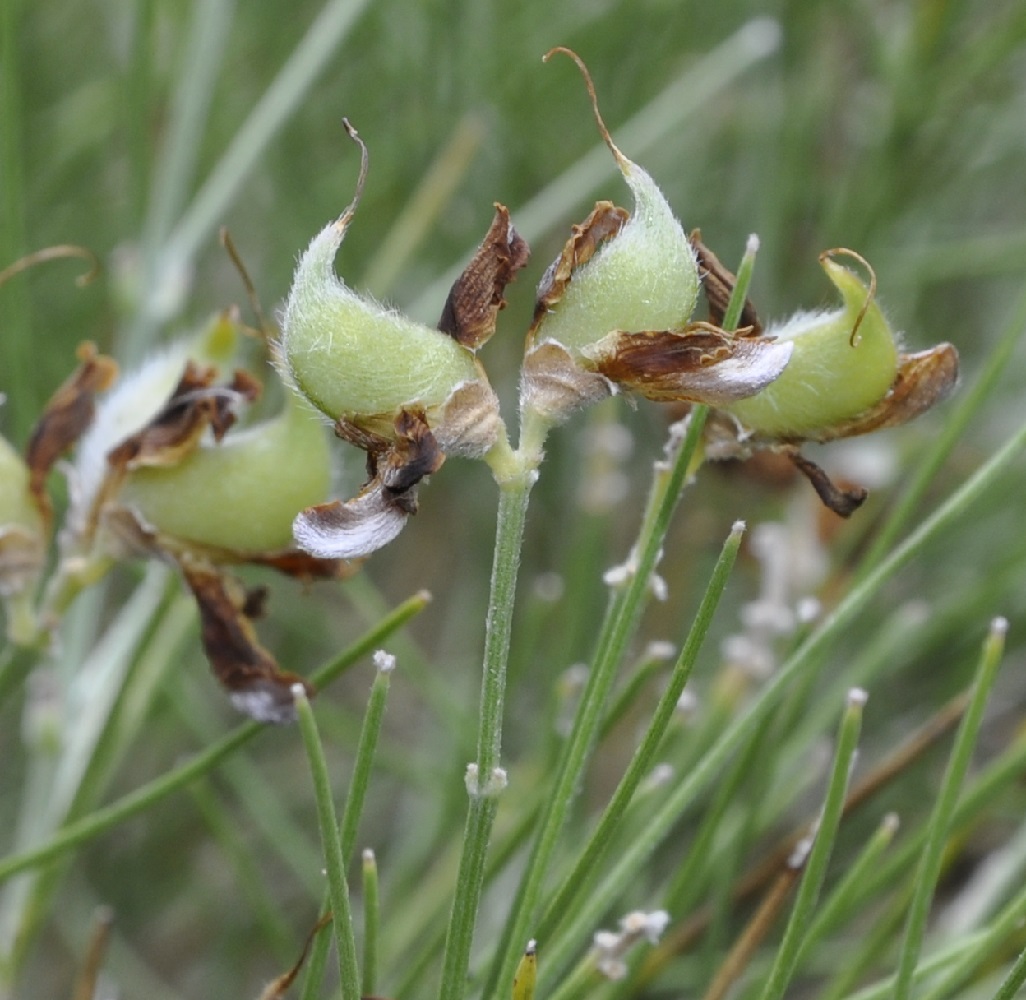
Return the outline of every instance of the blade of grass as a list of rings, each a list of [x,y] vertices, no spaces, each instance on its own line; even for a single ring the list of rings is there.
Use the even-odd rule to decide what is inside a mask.
[[[602,858],[636,791],[651,769],[668,727],[677,710],[677,704],[694,667],[734,564],[744,531],[744,522],[737,522],[724,544],[670,679],[631,761],[570,873],[553,896],[538,926],[539,938],[547,940],[556,924],[569,912],[575,898],[583,888],[589,876],[599,871]]]
[[[297,712],[297,720],[309,760],[324,854],[334,933],[337,950],[342,1000],[361,1000],[357,955],[343,851],[327,765],[312,709],[305,690],[301,684],[296,684],[293,690]]]
[[[803,675],[810,664],[816,664],[837,634],[853,623],[884,583],[908,563],[931,540],[948,529],[972,509],[976,501],[991,489],[1026,446],[1026,429],[1025,425],[980,468],[873,571],[847,594],[765,686],[756,702],[727,726],[719,738],[691,771],[667,797],[662,807],[654,813],[648,826],[607,871],[602,882],[589,896],[589,909],[600,913],[612,905],[641,869],[650,854],[748,736],[771,713],[794,679]],[[588,933],[588,925],[568,916],[559,932],[579,940]]]
[[[793,910],[761,995],[761,1000],[780,1000],[795,972],[808,928],[824,882],[827,866],[839,826],[859,736],[866,697],[865,691],[854,689],[849,695],[847,708],[842,720],[833,766],[823,807],[799,887]]]
[[[894,1000],[908,1000],[911,994],[913,977],[919,958],[926,929],[927,917],[942,863],[942,856],[963,781],[969,765],[989,693],[1001,661],[1008,622],[998,617],[992,623],[974,679],[972,698],[960,725],[928,827],[927,838],[918,868],[900,953],[894,989]]]
[[[362,980],[361,988],[363,997],[369,997],[375,995],[378,976],[378,944],[380,925],[380,914],[378,873],[375,855],[371,849],[365,849],[362,854],[363,895],[364,903]]]

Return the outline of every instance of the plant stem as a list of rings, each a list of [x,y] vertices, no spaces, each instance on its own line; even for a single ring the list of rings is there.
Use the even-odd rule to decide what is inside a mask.
[[[859,735],[866,696],[861,690],[856,689],[849,694],[848,706],[843,718],[829,786],[792,913],[781,944],[761,995],[762,1000],[780,1000],[797,966],[798,958],[823,882],[840,821]]]
[[[520,956],[520,943],[532,935],[529,926],[536,918],[545,877],[575,791],[592,748],[615,673],[644,608],[646,594],[659,558],[661,547],[686,482],[701,452],[701,439],[709,409],[698,404],[692,408],[686,422],[686,430],[669,461],[656,463],[652,485],[635,546],[627,566],[627,582],[614,592],[597,640],[594,660],[541,822],[507,925],[505,947],[498,949],[485,990],[485,995],[507,995],[512,986],[515,968]],[[754,236],[749,241],[724,318],[724,329],[735,329],[747,294],[758,244]]]
[[[531,489],[538,475],[530,463],[522,463],[520,473],[501,482],[489,603],[487,612],[480,713],[476,763],[468,770],[467,782],[470,799],[456,889],[448,929],[440,990],[440,1000],[460,1000],[464,993],[474,928],[484,880],[487,849],[497,806],[497,796],[506,778],[500,768],[503,706],[517,575],[526,516]]]
[[[368,848],[362,854],[362,870],[364,905],[362,984],[362,995],[366,997],[373,996],[376,990],[377,974],[379,925],[380,921],[379,904],[379,882],[375,854]]]
[[[357,964],[357,956],[343,851],[326,762],[314,715],[304,688],[297,683],[294,690],[298,722],[309,761],[314,788],[333,918],[333,925],[338,953],[342,1000],[360,1000],[361,995]]]
[[[896,1000],[906,1000],[911,994],[913,978],[925,934],[928,913],[941,867],[943,852],[963,780],[968,768],[988,695],[1003,654],[1007,622],[999,618],[994,620],[984,646],[974,681],[972,699],[960,726],[929,824],[927,838],[917,871],[900,954],[893,995]]]
[[[640,783],[649,772],[704,641],[740,547],[744,526],[742,522],[737,522],[724,545],[669,682],[659,701],[648,727],[628,767],[569,876],[565,880],[547,907],[539,928],[540,939],[547,939],[553,927],[569,909],[588,876],[596,871],[617,827]]]

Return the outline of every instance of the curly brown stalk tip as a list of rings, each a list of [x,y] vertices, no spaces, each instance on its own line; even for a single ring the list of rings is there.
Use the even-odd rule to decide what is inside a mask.
[[[870,279],[866,299],[857,316],[849,338],[850,346],[855,347],[857,343],[857,332],[876,294],[877,282],[875,270],[863,256],[854,250],[842,247],[825,250],[818,257],[821,262],[839,256],[847,256],[859,262],[866,270]]]
[[[100,273],[101,267],[98,257],[93,251],[79,245],[63,244],[49,247],[27,254],[0,271],[0,287],[15,276],[32,267],[52,260],[73,258],[86,259],[90,264],[90,270],[75,279],[77,285],[82,288],[92,282]]]
[[[557,46],[547,52],[543,57],[543,62],[547,62],[553,54],[560,53],[569,56],[577,65],[584,78],[591,102],[594,116],[601,135],[622,170],[626,172],[629,168],[630,162],[619,149],[614,142],[599,110],[596,90],[588,68],[581,57],[575,52],[567,47]]]
[[[368,171],[369,159],[368,149],[355,127],[351,123],[348,118],[342,118],[342,124],[347,134],[359,147],[361,151],[361,163],[360,170],[353,199],[336,221],[336,225],[340,230],[344,230],[351,220],[362,197]]]

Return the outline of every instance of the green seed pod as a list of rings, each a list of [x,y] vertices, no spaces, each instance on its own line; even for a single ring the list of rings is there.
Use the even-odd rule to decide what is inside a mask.
[[[91,509],[107,472],[106,454],[121,441],[147,424],[160,409],[173,390],[189,360],[219,368],[230,364],[237,351],[239,334],[236,323],[226,314],[218,314],[196,335],[184,338],[153,352],[135,371],[127,373],[105,397],[97,408],[93,421],[78,443],[74,463],[75,487],[69,521],[75,532],[82,532],[95,512]]]
[[[557,261],[542,280],[539,294],[541,308],[533,333],[535,341],[552,338],[574,353],[614,331],[677,330],[686,326],[696,305],[700,282],[695,253],[679,221],[650,175],[627,157],[615,145],[599,113],[595,89],[583,61],[569,49],[557,48],[548,53],[562,52],[574,59],[584,76],[598,127],[634,197],[634,213],[628,219],[623,211],[601,202],[590,219],[574,232],[594,244],[594,255],[576,268],[557,302],[546,302],[545,291],[561,261]]]
[[[119,495],[119,503],[134,508],[148,525],[180,541],[229,550],[240,554],[278,551],[291,546],[293,518],[299,510],[324,500],[330,488],[329,441],[319,415],[289,392],[283,410],[277,417],[227,435],[222,443],[203,442],[173,467],[138,468],[129,474]]]
[[[783,325],[767,328],[766,335],[782,343],[792,343],[793,351],[790,362],[779,377],[759,393],[724,407],[748,430],[758,435],[779,438],[817,438],[820,432],[849,420],[879,403],[892,387],[899,367],[899,351],[895,335],[875,300],[875,276],[865,260],[851,250],[830,250],[819,257],[827,275],[841,293],[843,303],[840,309],[828,312],[798,313]],[[832,259],[841,254],[860,261],[872,275],[868,288],[856,274]]]
[[[462,384],[485,379],[474,353],[443,332],[421,324],[351,290],[334,274],[334,259],[358,205],[366,175],[367,153],[354,128],[345,122],[349,135],[361,145],[362,163],[356,196],[342,215],[319,232],[300,258],[284,313],[277,362],[284,380],[331,420],[343,419],[389,437],[395,414],[403,408],[424,410],[430,419]]]

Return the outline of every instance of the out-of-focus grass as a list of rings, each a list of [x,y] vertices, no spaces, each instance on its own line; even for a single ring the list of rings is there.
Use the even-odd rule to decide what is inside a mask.
[[[74,345],[87,338],[126,358],[244,296],[215,232],[228,224],[267,306],[284,296],[298,250],[351,196],[358,159],[338,123],[348,115],[371,148],[370,182],[337,264],[350,281],[434,321],[445,296],[437,281],[468,257],[500,200],[530,223],[534,260],[507,295],[511,303],[483,359],[505,396],[511,396],[534,284],[573,223],[600,197],[627,198],[611,160],[590,173],[585,158],[599,143],[580,81],[569,62],[542,66],[541,54],[563,43],[587,59],[612,133],[657,178],[684,221],[730,262],[753,230],[763,239],[752,296],[767,316],[831,302],[815,255],[829,246],[854,247],[877,266],[881,300],[913,350],[946,338],[958,346],[969,387],[1001,337],[1018,333],[1013,316],[1026,279],[1026,8],[1014,0],[680,4],[670,2],[382,3],[79,2],[57,5],[12,0],[1,7],[0,265],[47,244],[80,242],[105,260],[105,275],[83,291],[71,283],[77,263],[54,263],[0,287],[0,430],[20,445],[41,405],[73,365]],[[203,787],[201,797],[169,800],[80,850],[40,919],[17,995],[67,996],[96,901],[111,903],[117,916],[109,968],[127,996],[247,996],[293,960],[281,924],[301,943],[319,899],[315,814],[297,738],[273,731]],[[401,538],[351,583],[306,594],[277,587],[265,635],[284,663],[305,671],[351,641],[389,603],[427,586],[436,600],[404,640],[358,846],[374,847],[381,874],[381,990],[430,995],[438,969],[408,980],[423,926],[444,923],[465,803],[461,771],[470,757],[496,492],[484,469],[453,460],[422,495],[422,509]],[[817,686],[796,692],[775,726],[786,755],[757,762],[744,785],[751,811],[727,810],[742,855],[809,812],[790,768],[804,774],[816,735],[832,733],[846,686],[868,684],[863,757],[874,760],[964,683],[988,619],[1009,616],[1008,654],[980,752],[997,751],[1017,724],[1024,698],[1017,624],[1026,610],[1026,547],[1020,499],[1026,480],[1021,464],[897,579],[836,646]],[[631,412],[620,402],[555,434],[529,519],[507,708],[506,750],[516,799],[497,821],[500,850],[552,761],[557,677],[589,654],[606,597],[600,571],[626,554],[667,419],[655,406]],[[704,469],[668,539],[663,566],[673,600],[649,611],[644,636],[680,641],[731,522],[788,518],[799,542],[821,516],[832,569],[824,599],[835,598],[920,455],[938,434],[957,398],[901,431],[822,452],[837,473],[880,481],[867,507],[843,528],[818,512],[801,485],[778,487],[738,469]],[[97,792],[106,799],[137,787],[222,734],[233,720],[221,706],[196,645],[191,645]],[[912,515],[919,520],[1026,419],[1020,347]],[[333,779],[346,782],[371,674],[368,668],[316,703]],[[0,847],[11,847],[23,785],[33,779],[19,734],[21,697],[5,705],[0,723]],[[623,768],[649,703],[643,700],[602,746],[570,832],[584,832]],[[704,945],[677,961],[665,982],[678,991],[697,991],[737,926],[724,908]],[[1020,822],[1022,795],[1006,790],[967,847],[965,869]],[[885,802],[911,818],[928,813],[941,763],[930,757]],[[755,561],[743,558],[714,626],[717,637],[736,630],[740,604],[757,590]],[[424,197],[398,245],[389,237],[440,156],[456,147],[440,200]],[[680,857],[667,849],[607,920],[631,905],[650,905]],[[479,932],[482,955],[499,947],[507,891],[500,882],[487,897]],[[618,460],[589,450],[597,429],[615,420],[629,429],[634,452]],[[695,671],[706,719],[715,713],[715,641]],[[837,852],[852,858],[881,813],[842,826]],[[81,611],[84,631],[110,620],[127,584],[124,574],[104,604]],[[553,210],[534,199],[584,160],[586,168]],[[733,841],[718,848],[703,876],[715,901],[715,867],[734,872]],[[625,483],[622,500],[601,493],[612,473]],[[956,894],[966,873],[953,871],[943,891]],[[361,456],[348,455],[348,479],[357,481]],[[686,762],[691,730],[671,750]]]

